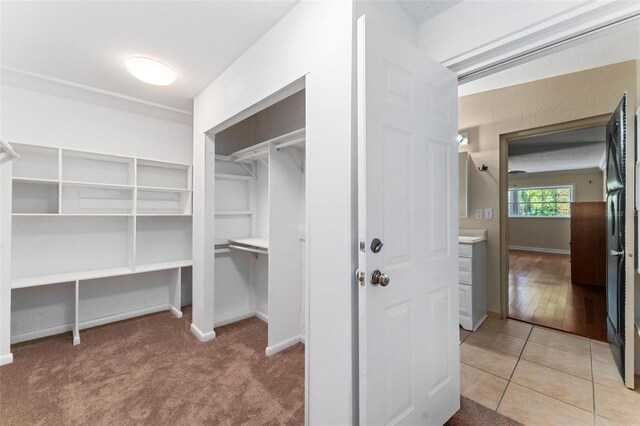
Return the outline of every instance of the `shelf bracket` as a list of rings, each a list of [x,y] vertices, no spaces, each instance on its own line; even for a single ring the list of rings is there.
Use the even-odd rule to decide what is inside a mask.
[[[257,178],[256,174],[254,174],[252,170],[244,163],[238,163],[240,164],[244,167],[251,176],[255,179]]]

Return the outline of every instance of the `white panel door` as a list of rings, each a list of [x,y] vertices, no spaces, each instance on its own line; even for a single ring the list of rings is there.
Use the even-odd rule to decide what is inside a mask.
[[[457,204],[457,82],[454,74],[426,56],[418,49],[362,17],[358,21],[358,121],[359,165],[358,173],[359,223],[359,326],[360,420],[362,424],[418,424],[441,425],[459,409],[458,283]],[[388,285],[372,283],[372,274],[377,270],[389,277]],[[384,244],[377,254],[372,248],[372,241],[377,238]]]

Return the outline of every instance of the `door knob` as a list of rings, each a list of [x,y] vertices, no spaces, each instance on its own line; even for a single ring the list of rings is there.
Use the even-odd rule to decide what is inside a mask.
[[[390,277],[386,274],[381,272],[381,271],[377,269],[372,272],[371,279],[371,283],[374,285],[380,285],[383,287],[387,286],[390,282]]]

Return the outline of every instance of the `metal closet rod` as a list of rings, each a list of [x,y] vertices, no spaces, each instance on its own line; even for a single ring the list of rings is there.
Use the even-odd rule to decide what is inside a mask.
[[[0,137],[0,148],[4,151],[8,153],[12,158],[19,158],[19,155],[15,152],[10,144],[1,136]]]
[[[283,148],[299,144],[306,141],[306,137],[302,137],[302,138],[295,139],[291,141],[284,142],[275,146],[275,149],[279,151],[282,147]]]

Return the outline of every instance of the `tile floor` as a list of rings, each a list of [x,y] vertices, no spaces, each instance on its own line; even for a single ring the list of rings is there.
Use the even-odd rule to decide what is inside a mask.
[[[461,354],[461,394],[526,425],[640,425],[640,390],[628,390],[623,384],[606,343],[513,320],[489,319],[473,334],[460,328]]]

